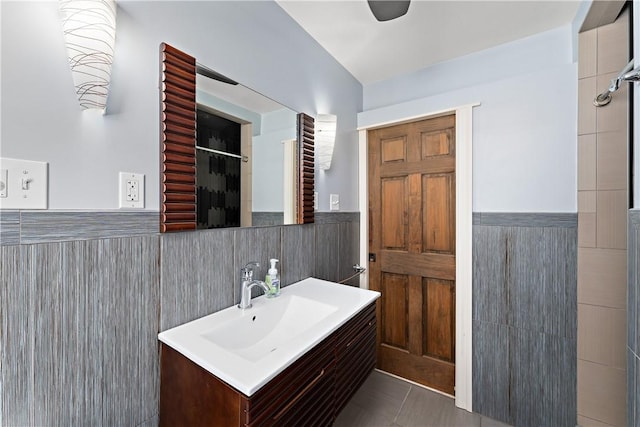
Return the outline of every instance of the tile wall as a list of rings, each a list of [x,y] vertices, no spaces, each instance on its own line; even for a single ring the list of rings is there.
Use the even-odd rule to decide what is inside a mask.
[[[473,410],[489,417],[517,426],[576,426],[576,263],[577,219],[575,214],[518,213],[474,213],[473,228]]]
[[[359,213],[318,214],[314,224],[122,237],[121,217],[97,213],[102,224],[83,227],[72,212],[66,221],[56,212],[39,212],[36,223],[45,228],[50,221],[73,224],[68,227],[62,225],[59,234],[51,231],[50,242],[17,243],[14,230],[21,230],[20,214],[0,217],[0,388],[0,425],[157,425],[159,378],[157,333],[165,329],[237,303],[238,270],[246,261],[259,260],[265,265],[270,256],[282,259],[281,276],[283,286],[310,276],[336,281],[351,274],[351,267],[359,258]],[[13,243],[6,244],[5,229]],[[73,227],[77,240],[68,234]],[[9,218],[13,228],[7,227],[5,218]],[[256,275],[267,274],[264,266]],[[157,231],[157,211],[154,226]]]
[[[627,362],[627,424],[631,426],[640,426],[640,309],[640,276],[639,272],[640,264],[640,210],[635,209],[629,211],[628,263],[628,297],[627,301],[628,313],[627,342],[626,354]]]
[[[578,424],[583,425],[626,425],[626,387],[627,263],[628,167],[628,84],[623,82],[609,105],[597,108],[592,104],[594,97],[608,87],[610,79],[615,78],[629,61],[630,12],[627,8],[614,23],[579,33],[578,93],[579,98],[578,133],[578,353],[577,386],[578,400]]]

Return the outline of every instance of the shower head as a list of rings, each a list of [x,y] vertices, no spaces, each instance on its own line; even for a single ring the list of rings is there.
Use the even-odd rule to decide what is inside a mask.
[[[600,107],[608,105],[611,102],[612,98],[611,94],[612,92],[608,90],[607,90],[602,93],[596,96],[593,101],[593,105],[597,107]]]
[[[634,60],[631,60],[624,68],[617,77],[611,80],[608,89],[596,96],[592,103],[597,107],[608,105],[612,99],[612,93],[618,90],[621,81],[626,81],[635,82],[640,81],[640,67],[633,70]]]

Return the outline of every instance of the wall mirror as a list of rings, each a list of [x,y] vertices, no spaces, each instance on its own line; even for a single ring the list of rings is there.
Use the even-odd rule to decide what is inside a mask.
[[[305,114],[300,114],[196,62],[194,58],[166,44],[161,44],[161,232],[195,229],[304,223],[313,222],[313,119]]]

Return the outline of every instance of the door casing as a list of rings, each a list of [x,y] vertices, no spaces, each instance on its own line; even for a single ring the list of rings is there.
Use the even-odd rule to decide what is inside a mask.
[[[408,117],[392,117],[388,120],[383,119],[359,128],[359,199],[360,221],[360,264],[368,267],[369,230],[368,217],[368,193],[367,134],[368,130],[445,114],[455,113],[456,117],[456,299],[456,362],[455,385],[455,405],[470,412],[472,408],[472,171],[472,109],[480,103],[475,103],[434,111],[428,111]],[[360,287],[368,288],[368,275],[366,271],[360,278]]]

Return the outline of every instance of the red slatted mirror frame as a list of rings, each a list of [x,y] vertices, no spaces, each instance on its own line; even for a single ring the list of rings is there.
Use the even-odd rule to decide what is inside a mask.
[[[161,85],[160,85],[160,232],[195,230],[197,225],[196,150],[196,64],[195,58],[163,42],[160,46]],[[296,168],[297,182],[296,218],[298,224],[314,223],[314,119],[303,113],[297,115],[297,147],[298,151]]]
[[[297,224],[314,223],[314,119],[303,113],[297,115],[297,138],[298,162],[296,169],[298,176],[298,185],[296,209],[297,211]]]

